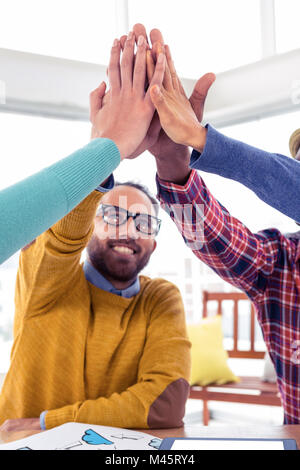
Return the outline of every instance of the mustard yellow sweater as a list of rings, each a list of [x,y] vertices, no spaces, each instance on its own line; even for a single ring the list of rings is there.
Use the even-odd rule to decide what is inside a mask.
[[[140,276],[141,288],[139,294],[129,299],[112,294],[95,287],[86,280],[80,260],[81,255],[92,233],[95,212],[102,194],[94,191],[68,215],[41,236],[21,254],[16,286],[14,336],[10,367],[5,380],[0,397],[0,424],[6,419],[25,417],[37,417],[46,409],[46,429],[72,421],[131,428],[150,428],[181,426],[189,388],[188,383],[190,371],[190,344],[187,338],[183,305],[179,290],[168,281]]]

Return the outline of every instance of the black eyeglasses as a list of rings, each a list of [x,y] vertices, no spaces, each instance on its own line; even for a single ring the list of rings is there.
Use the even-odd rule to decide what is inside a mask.
[[[100,211],[104,220],[108,225],[116,226],[123,225],[131,216],[134,221],[136,230],[147,235],[151,236],[155,236],[158,234],[161,224],[161,220],[156,217],[147,214],[139,213],[133,213],[126,210],[117,206],[101,204],[100,203],[97,213],[98,216]]]

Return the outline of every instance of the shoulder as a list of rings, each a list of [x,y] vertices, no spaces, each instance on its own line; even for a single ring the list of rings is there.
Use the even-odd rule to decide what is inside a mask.
[[[176,285],[169,281],[165,279],[161,278],[151,278],[144,276],[140,276],[141,290],[140,292],[141,296],[141,300],[145,306],[145,310],[149,311],[160,310],[166,311],[167,310],[172,310],[175,314],[175,311],[182,312],[184,309],[182,297],[179,289]]]
[[[147,276],[141,275],[139,277],[141,288],[141,292],[142,290],[144,294],[148,293],[152,295],[156,293],[171,292],[178,292],[180,295],[180,291],[178,287],[173,283],[163,278],[151,278]]]

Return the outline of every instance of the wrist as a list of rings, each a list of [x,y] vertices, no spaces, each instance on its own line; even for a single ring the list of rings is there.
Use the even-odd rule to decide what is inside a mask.
[[[192,134],[188,145],[200,153],[202,153],[206,143],[207,131],[207,129],[200,124],[199,125]]]
[[[160,179],[166,181],[174,183],[174,184],[183,185],[185,184],[189,177],[191,170],[189,166],[190,160],[190,153],[188,147],[181,146],[181,153],[172,153],[170,152],[168,156],[155,156],[157,169],[157,173]]]
[[[99,131],[94,128],[92,131],[92,137],[90,138],[105,138],[110,140],[114,142],[118,149],[120,154],[120,159],[122,160],[125,158],[126,154],[126,150],[124,149],[124,145],[122,139],[116,136],[111,133],[103,131]]]

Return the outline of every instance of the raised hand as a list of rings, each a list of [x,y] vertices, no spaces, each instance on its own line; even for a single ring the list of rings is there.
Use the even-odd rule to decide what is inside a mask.
[[[169,47],[165,46],[167,62],[163,83],[161,87],[156,85],[150,86],[150,95],[153,103],[158,113],[161,125],[171,140],[178,144],[190,146],[202,152],[205,143],[206,131],[197,119],[200,114],[202,119],[203,110],[206,94],[199,92],[204,80],[198,81],[191,98],[195,108],[197,109],[198,117],[195,113],[191,103],[188,99],[176,72],[171,56]],[[205,83],[208,88],[209,78]]]
[[[112,48],[108,71],[110,90],[104,101],[106,86],[104,82],[90,94],[90,119],[93,126],[92,137],[105,137],[114,141],[119,149],[122,159],[130,157],[145,138],[155,111],[149,92],[145,90],[146,70],[146,54],[147,44],[143,36],[138,37],[137,53],[134,60],[135,35],[131,31],[125,42],[121,62],[120,58],[121,46],[120,41],[116,39]],[[150,82],[151,86],[156,85],[161,86],[163,79],[165,67],[165,58],[162,52],[158,58],[153,76]]]
[[[190,155],[188,147],[174,142],[165,132],[162,128],[157,113],[155,113],[147,134],[145,138],[136,151],[134,157],[147,150],[153,154],[156,160],[158,174],[162,179],[174,182],[182,185],[186,180],[190,172],[189,165],[190,159]],[[199,122],[203,120],[203,113],[206,96],[211,86],[215,79],[215,75],[209,72],[199,79],[196,84],[190,98],[190,102]],[[157,28],[150,31],[150,38],[152,46],[152,50],[147,50],[147,76],[150,81],[155,68],[155,62],[160,51],[164,51],[165,47],[163,37],[161,33]],[[145,27],[141,24],[137,24],[132,28],[137,36],[143,35],[148,44],[149,43]],[[172,74],[177,77],[176,71],[171,56],[169,48],[168,48],[168,65]]]

